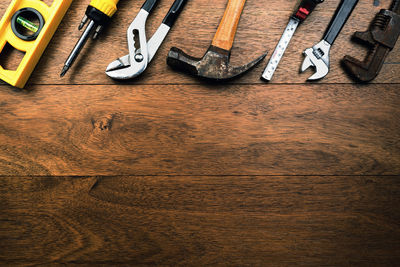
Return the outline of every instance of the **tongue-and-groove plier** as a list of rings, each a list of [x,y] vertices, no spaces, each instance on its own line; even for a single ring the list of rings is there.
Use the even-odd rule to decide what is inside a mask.
[[[153,58],[173,25],[186,4],[187,0],[175,0],[175,1],[161,24],[149,41],[147,41],[146,32],[146,22],[149,14],[154,8],[158,1],[159,0],[147,0],[143,5],[137,16],[131,24],[127,32],[129,54],[119,58],[107,66],[106,74],[113,79],[124,80],[131,79],[136,77],[143,73]]]

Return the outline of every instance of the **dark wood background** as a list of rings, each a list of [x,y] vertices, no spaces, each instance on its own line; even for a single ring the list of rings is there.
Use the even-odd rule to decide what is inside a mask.
[[[96,265],[182,265],[281,266],[398,265],[400,260],[400,57],[399,44],[390,54],[379,77],[370,85],[355,84],[340,67],[340,60],[347,53],[362,59],[367,50],[349,40],[355,30],[365,30],[378,9],[390,7],[390,0],[361,0],[331,51],[332,67],[328,76],[318,83],[304,83],[311,72],[299,74],[303,50],[319,41],[340,0],[328,0],[299,28],[272,82],[267,84],[260,81],[259,77],[266,64],[266,60],[249,74],[227,84],[211,85],[173,71],[164,63],[169,47],[177,46],[196,56],[202,56],[209,45],[224,11],[226,1],[191,0],[146,72],[140,78],[124,83],[112,82],[104,73],[106,66],[114,59],[127,53],[126,29],[144,1],[122,1],[112,23],[97,42],[89,42],[74,68],[61,80],[59,75],[65,59],[80,35],[77,26],[89,1],[75,0],[24,91],[0,83],[0,264],[6,266],[43,264]],[[238,30],[231,60],[237,65],[250,61],[267,50],[272,52],[297,1],[248,0]],[[152,35],[173,1],[163,0],[149,19],[147,34]],[[0,16],[4,13],[10,1],[0,1]]]

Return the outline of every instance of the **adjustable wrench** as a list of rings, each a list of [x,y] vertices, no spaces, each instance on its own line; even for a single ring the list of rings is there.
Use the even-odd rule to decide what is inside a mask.
[[[308,80],[310,81],[324,78],[329,72],[330,62],[329,55],[330,49],[339,34],[347,21],[358,2],[358,0],[342,0],[323,38],[320,42],[311,48],[306,49],[303,53],[306,56],[301,67],[301,73],[311,67],[315,67],[316,71]]]
[[[393,0],[390,10],[383,9],[377,14],[368,31],[364,32],[356,32],[353,39],[362,41],[371,48],[370,52],[363,62],[346,55],[342,61],[346,71],[353,75],[358,81],[365,82],[371,82],[379,73],[389,52],[393,49],[400,35],[400,0]]]

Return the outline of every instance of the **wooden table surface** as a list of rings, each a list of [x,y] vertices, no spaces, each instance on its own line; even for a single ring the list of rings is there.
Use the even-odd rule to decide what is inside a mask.
[[[196,79],[173,71],[166,65],[165,58],[170,47],[178,46],[194,56],[202,56],[209,45],[225,9],[226,1],[191,0],[148,69],[140,78],[123,83],[111,80],[103,73],[108,63],[127,52],[126,29],[144,1],[122,1],[112,23],[97,42],[90,41],[73,68],[63,79],[58,78],[64,61],[80,35],[77,26],[89,1],[75,0],[24,90],[0,83],[0,264],[5,266],[26,265],[174,265],[284,266],[399,265],[400,255],[400,43],[390,54],[379,77],[369,85],[356,84],[341,70],[340,61],[346,53],[362,59],[368,50],[350,41],[353,31],[367,29],[369,23],[379,9],[389,7],[391,0],[361,0],[331,51],[332,66],[329,75],[318,83],[304,83],[311,72],[299,74],[303,50],[319,41],[340,0],[329,0],[317,7],[312,15],[298,30],[272,82],[268,84],[258,80],[267,60],[244,77],[226,84],[207,84]],[[238,29],[231,62],[236,65],[250,61],[268,50],[271,54],[296,4],[295,0],[248,0]],[[163,0],[149,19],[147,34],[152,35],[173,1]],[[0,16],[4,13],[11,0],[0,1]]]

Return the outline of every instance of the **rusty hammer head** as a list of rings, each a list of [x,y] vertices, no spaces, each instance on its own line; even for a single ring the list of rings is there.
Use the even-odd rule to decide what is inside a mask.
[[[220,81],[227,80],[237,77],[249,70],[262,60],[267,55],[265,54],[248,64],[242,66],[234,67],[230,65],[230,51],[211,45],[205,54],[202,58],[195,58],[188,55],[181,50],[175,47],[171,48],[167,60],[168,65],[172,67],[202,78]]]
[[[186,54],[181,50],[175,47],[171,49],[168,55],[167,62],[170,66],[202,78],[220,81],[234,78],[244,73],[253,67],[263,59],[266,55],[266,54],[258,58],[252,62],[246,65],[238,67],[232,67],[230,64],[230,56],[237,28],[246,0],[229,0],[223,17],[211,45],[204,56],[201,58],[195,58]]]

